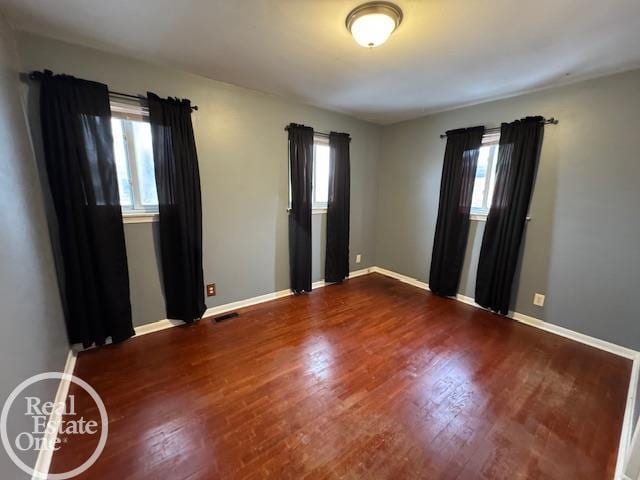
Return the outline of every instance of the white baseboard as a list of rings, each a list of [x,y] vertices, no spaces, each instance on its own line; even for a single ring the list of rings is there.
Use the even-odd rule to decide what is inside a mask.
[[[608,352],[620,356],[633,360],[640,354],[636,351],[607,341],[568,329],[564,327],[516,312],[511,312],[510,317],[517,321],[555,334]]]
[[[508,317],[521,323],[582,343],[629,359],[634,360],[638,354],[637,351],[594,337],[551,323],[546,322],[540,319],[510,310]],[[478,308],[485,309],[479,305],[470,297],[458,294],[455,299]]]
[[[509,317],[519,322],[611,353],[632,360],[633,364],[629,382],[628,392],[619,444],[614,480],[625,480],[624,470],[629,458],[631,442],[634,434],[633,422],[640,368],[640,353],[634,350],[550,323],[534,317],[511,311]],[[371,267],[372,272],[379,273],[425,290],[429,290],[428,284],[407,276],[379,267]],[[477,304],[473,298],[459,294],[454,298],[463,303],[479,308],[484,309],[481,305]],[[635,434],[640,437],[640,431]]]
[[[634,427],[633,423],[640,369],[640,355],[636,355],[633,360],[632,368],[627,396],[627,400],[620,437],[614,480],[620,480],[624,478],[632,450],[632,445],[638,444],[638,437],[640,434],[636,426],[634,433]],[[637,458],[634,463],[638,463]]]
[[[371,273],[371,268],[366,268],[359,270],[351,272],[350,271],[348,278],[353,278],[357,277]],[[319,280],[321,281],[314,282],[312,285],[312,289],[314,289],[324,287],[327,285],[331,285],[333,283],[329,282],[325,282],[324,280]]]
[[[550,323],[518,312],[510,312],[509,317],[517,321],[573,340],[632,360],[640,353],[631,349]],[[213,307],[207,309],[202,317],[216,316],[231,311],[281,298],[291,295],[291,291],[287,289]],[[428,284],[419,280],[381,267],[374,266],[349,273],[349,278],[353,278],[371,273],[378,273],[425,290],[429,290]],[[143,325],[135,328],[136,336],[142,335],[162,330],[183,324],[182,321],[165,319],[152,323]],[[473,298],[459,294],[455,298],[461,302],[478,308],[485,309],[476,303]],[[317,289],[328,285],[324,280],[312,283],[312,288]]]
[[[396,279],[400,281],[417,287],[425,290],[429,290],[428,284],[411,277],[392,271],[379,267],[375,266],[370,269],[372,273],[377,273]]]
[[[640,352],[603,340],[550,323],[544,321],[540,319],[517,312],[511,311],[508,316],[514,320],[573,340],[629,359],[634,360]],[[372,267],[370,271],[385,275],[411,285],[427,290],[429,290],[428,284],[419,280],[379,267]],[[459,294],[454,298],[463,303],[482,309],[484,308],[476,303],[474,299],[464,295]]]
[[[510,312],[509,317],[517,321],[539,329],[633,360],[633,364],[628,393],[619,447],[615,479],[618,480],[623,478],[625,464],[633,433],[633,421],[635,400],[640,371],[640,352],[578,332],[517,312]],[[241,308],[250,306],[289,296],[293,293],[287,289],[213,307],[206,310],[203,317],[218,315]],[[349,279],[371,273],[378,273],[425,290],[429,290],[428,284],[419,280],[381,267],[374,266],[349,273]],[[142,335],[184,324],[182,321],[165,319],[150,324],[146,324],[135,328],[136,336]],[[454,299],[478,308],[485,309],[476,303],[473,298],[459,294]],[[76,355],[75,351],[71,351],[64,371],[72,374],[75,363]],[[66,399],[69,386],[61,383],[56,396],[56,401]],[[41,452],[36,465],[46,466],[48,472],[48,467],[51,461],[51,453],[47,457]],[[313,289],[324,287],[329,284],[323,281],[319,281],[312,284]]]
[[[176,320],[164,319],[159,321],[148,324],[145,324],[134,328],[135,336],[145,335],[146,334],[151,333],[184,324],[184,321]]]
[[[51,449],[43,449],[39,451],[34,470],[35,470],[31,480],[40,480],[46,478],[48,474],[54,451]],[[62,415],[58,412],[52,412],[48,420],[44,436],[44,445],[54,445],[58,435],[58,428]],[[71,382],[62,378],[58,386],[54,401],[56,404],[66,402]],[[74,349],[70,349],[68,354],[63,373],[73,375],[77,358],[77,354]],[[40,474],[37,472],[47,472]]]
[[[246,299],[208,308],[203,315],[203,318],[218,315],[242,308],[274,300],[292,295],[291,290],[287,289]],[[147,334],[184,324],[184,321],[164,319],[153,323],[143,325],[135,328],[136,336]],[[371,268],[366,268],[359,270],[350,272],[348,278],[353,278],[371,273]],[[330,284],[322,280],[313,283],[311,288],[315,289],[324,287]]]
[[[274,300],[288,296],[292,294],[290,290],[287,289],[246,299],[221,305],[214,307],[208,308],[202,316],[205,317],[214,316],[238,309]],[[317,288],[315,285],[313,288]]]

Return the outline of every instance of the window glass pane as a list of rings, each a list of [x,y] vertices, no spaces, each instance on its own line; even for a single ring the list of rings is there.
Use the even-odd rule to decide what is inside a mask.
[[[478,210],[482,210],[485,208],[484,199],[485,188],[487,184],[487,177],[488,173],[490,146],[482,146],[479,151],[478,161],[472,199],[472,209]]]
[[[330,149],[328,145],[319,144],[315,144],[314,173],[314,184],[313,188],[314,194],[314,203],[319,204],[326,204],[328,201],[329,173]]]
[[[487,200],[487,210],[491,207],[494,190],[495,186],[496,178],[496,171],[498,156],[498,145],[495,145],[492,151],[492,158],[493,156],[492,166],[490,174],[489,189]]]
[[[140,200],[143,207],[155,206],[158,204],[153,158],[151,131],[149,122],[132,121],[134,137],[135,152]]]
[[[133,206],[133,199],[131,187],[131,180],[127,154],[124,138],[122,124],[122,120],[115,118],[111,119],[113,137],[116,168],[117,172],[120,201],[122,206],[129,207]]]

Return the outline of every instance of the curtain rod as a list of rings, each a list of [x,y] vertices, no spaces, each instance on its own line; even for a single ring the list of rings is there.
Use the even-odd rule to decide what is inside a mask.
[[[316,135],[325,137],[329,137],[329,133],[328,133],[317,131],[314,130],[314,135]],[[289,126],[285,126],[284,129],[286,131],[290,130],[289,129]]]
[[[329,137],[330,135],[329,133],[317,131],[314,130],[314,135],[326,137]],[[289,126],[285,126],[283,130],[287,131],[289,130]],[[351,138],[349,133],[349,138]]]
[[[108,92],[110,96],[121,97],[129,99],[133,99],[138,100],[142,102],[148,102],[148,100],[146,96],[142,95],[135,95],[109,90]],[[191,108],[192,111],[198,111],[198,106],[196,105],[192,105]]]
[[[112,96],[120,97],[124,98],[137,100],[143,102],[148,102],[147,96],[143,95],[135,95],[114,91],[108,90],[109,95]],[[43,74],[43,72],[38,71],[34,71],[27,74],[22,74],[26,76],[31,80],[40,80]],[[198,111],[198,105],[192,105],[191,108],[192,111]]]
[[[552,117],[548,119],[545,119],[541,122],[544,124],[551,124],[555,125],[559,123],[559,121],[553,117]],[[495,133],[499,133],[501,129],[501,127],[495,127],[493,128],[485,129],[485,134]],[[440,138],[447,138],[447,134],[440,134]]]

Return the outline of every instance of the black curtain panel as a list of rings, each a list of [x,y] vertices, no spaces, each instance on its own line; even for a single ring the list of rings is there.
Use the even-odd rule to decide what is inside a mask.
[[[61,250],[67,327],[70,343],[82,343],[85,347],[104,344],[108,336],[116,343],[134,335],[132,324],[127,260],[112,137],[110,104],[107,86],[102,84],[47,72],[41,75],[40,110],[44,154],[48,180],[53,200]]]
[[[289,242],[291,290],[295,293],[311,292],[311,271],[312,265],[311,250],[312,181],[314,132],[312,128],[295,124],[289,124],[288,129],[290,189],[291,189],[291,202],[289,214]]]
[[[475,295],[476,302],[484,307],[502,314],[507,314],[510,306],[511,291],[524,231],[543,135],[544,126],[542,117],[528,117],[509,124],[503,123],[501,127],[495,188],[484,232],[478,266]]]
[[[434,293],[444,296],[453,296],[457,293],[468,235],[472,197],[478,157],[484,131],[484,126],[448,131],[440,190],[439,204],[429,279],[429,287]]]
[[[202,226],[201,191],[197,153],[191,118],[191,105],[189,100],[162,99],[149,91],[148,99],[159,210],[159,233],[162,271],[166,309],[168,318],[181,320],[188,323],[200,318],[205,311],[203,271],[202,262]]]
[[[327,212],[325,270],[325,281],[330,282],[340,282],[349,276],[349,232],[350,210],[350,138],[348,134],[331,132],[329,136],[330,154],[329,186]]]

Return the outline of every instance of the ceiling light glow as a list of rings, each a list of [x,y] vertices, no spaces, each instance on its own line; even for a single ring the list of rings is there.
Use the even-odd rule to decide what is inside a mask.
[[[359,6],[352,10],[347,17],[346,22],[347,29],[350,31],[357,43],[364,47],[371,48],[376,47],[384,43],[400,24],[402,20],[402,12],[398,6],[388,2],[370,2]]]

